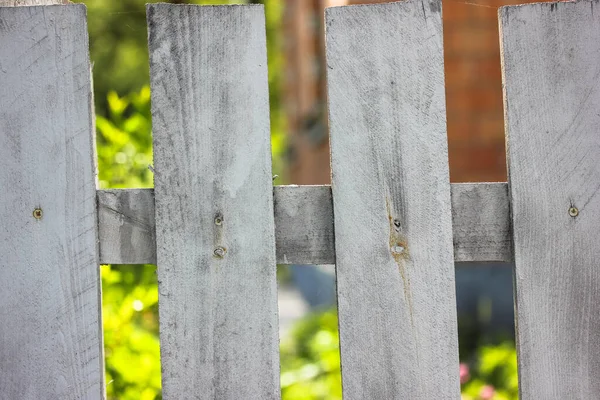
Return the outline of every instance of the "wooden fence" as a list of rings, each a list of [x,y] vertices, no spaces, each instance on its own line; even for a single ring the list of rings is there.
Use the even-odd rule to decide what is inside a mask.
[[[158,263],[163,398],[274,399],[280,398],[276,264],[336,264],[344,399],[456,399],[460,397],[453,261],[515,261],[516,311],[521,399],[600,399],[600,144],[600,13],[599,0],[506,7],[499,10],[509,171],[509,183],[449,184],[444,91],[441,2],[410,0],[399,3],[330,8],[326,14],[327,63],[332,186],[272,186],[265,30],[262,6],[197,6],[154,4],[147,7],[152,95],[155,190],[96,190],[94,122],[85,6],[0,7],[0,399],[101,399],[104,395],[99,263]],[[18,5],[19,0],[0,0],[0,6]],[[30,0],[27,4],[46,4],[57,1]]]

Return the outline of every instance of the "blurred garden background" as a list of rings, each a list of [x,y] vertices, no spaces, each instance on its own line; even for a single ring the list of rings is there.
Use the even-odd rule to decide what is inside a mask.
[[[265,4],[269,67],[272,141],[274,174],[279,175],[274,184],[328,184],[330,175],[326,114],[324,52],[322,19],[324,7],[352,3],[371,3],[380,1],[324,0],[265,0],[248,2]],[[78,0],[87,5],[95,96],[100,188],[153,187],[149,79],[145,3],[149,0]],[[443,0],[450,168],[452,182],[506,180],[500,71],[496,8],[510,2],[497,0],[468,2]],[[279,268],[281,336],[281,382],[283,400],[341,399],[339,347],[335,306],[333,267],[283,266]],[[459,313],[460,377],[464,399],[516,399],[518,395],[512,300],[511,265],[457,265],[457,297]],[[108,399],[161,399],[156,265],[102,265],[101,269],[103,292],[103,314]],[[207,4],[245,3],[241,1],[174,0],[170,3]]]

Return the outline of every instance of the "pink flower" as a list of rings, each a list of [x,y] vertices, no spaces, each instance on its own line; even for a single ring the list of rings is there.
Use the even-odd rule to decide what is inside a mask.
[[[490,400],[494,398],[495,392],[494,387],[490,385],[487,385],[483,386],[480,392],[480,396],[481,400]]]
[[[460,363],[459,370],[460,382],[461,384],[465,384],[470,378],[469,368],[468,365],[464,363]]]

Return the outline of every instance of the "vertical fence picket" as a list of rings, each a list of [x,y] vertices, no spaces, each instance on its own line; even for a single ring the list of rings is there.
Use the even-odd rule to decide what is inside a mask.
[[[279,399],[279,372],[277,298],[266,47],[264,12],[262,6],[196,6],[164,5],[147,5],[151,76],[156,209],[157,260],[159,285],[159,307],[164,398],[169,399],[199,398],[240,399]]]
[[[411,0],[397,3],[329,8],[326,15],[327,64],[331,144],[337,282],[344,399],[434,399],[442,395],[448,398],[459,398],[457,334],[450,197],[445,119],[441,8],[439,0],[429,3]]]
[[[596,0],[571,3],[543,3],[500,9],[501,36],[510,194],[514,237],[517,337],[519,355],[520,393],[522,399],[588,399],[600,397],[600,273],[598,262],[600,258],[600,126],[600,8]]]
[[[93,112],[85,5],[0,8],[0,189],[0,338],[0,397],[8,399],[99,399],[103,397],[103,361],[98,257]]]
[[[64,4],[68,4],[71,2],[68,0],[0,0],[0,7],[7,6],[5,7],[20,6],[30,6],[51,5]]]

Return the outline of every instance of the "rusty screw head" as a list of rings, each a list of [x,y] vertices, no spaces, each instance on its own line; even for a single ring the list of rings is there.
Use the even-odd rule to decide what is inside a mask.
[[[571,206],[568,211],[570,216],[573,217],[573,218],[578,216],[579,212],[579,211],[576,207],[572,206]]]
[[[40,208],[35,208],[33,212],[33,217],[39,220],[40,219],[42,218],[43,214],[42,209]]]
[[[217,258],[222,258],[224,257],[226,253],[226,249],[220,246],[214,250],[213,255]]]

